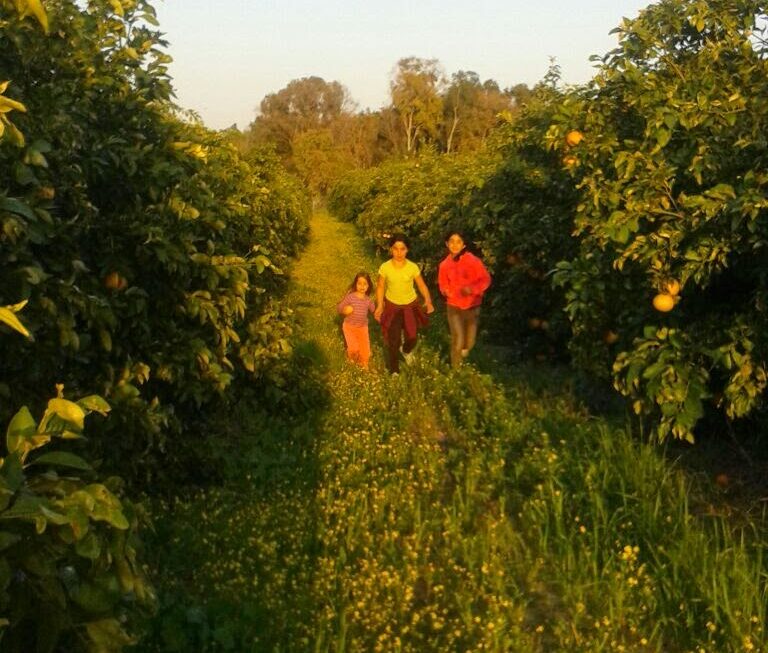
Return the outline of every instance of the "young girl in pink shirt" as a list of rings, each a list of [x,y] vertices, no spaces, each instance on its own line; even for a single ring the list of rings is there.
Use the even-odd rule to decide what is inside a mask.
[[[347,355],[349,360],[367,369],[371,353],[368,326],[368,314],[375,312],[375,304],[370,297],[373,289],[369,275],[365,272],[358,272],[344,297],[337,305],[337,310],[340,314],[345,316],[342,327],[347,347]]]

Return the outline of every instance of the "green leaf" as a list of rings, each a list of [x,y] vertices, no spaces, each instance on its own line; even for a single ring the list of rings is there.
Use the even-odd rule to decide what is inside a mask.
[[[91,653],[120,653],[128,645],[135,643],[135,640],[126,634],[120,624],[116,619],[104,619],[95,621],[86,624],[86,628],[90,642],[90,649]]]
[[[22,539],[20,535],[6,531],[0,531],[0,552],[12,546]]]
[[[25,449],[22,445],[32,437],[36,432],[37,425],[28,408],[24,406],[13,417],[8,427],[6,437],[6,445],[9,452],[13,453]]]
[[[0,211],[5,211],[19,215],[33,221],[36,221],[36,215],[33,209],[23,202],[16,198],[10,197],[0,198]]]
[[[24,481],[24,475],[21,460],[18,454],[14,453],[2,459],[2,467],[0,467],[0,494],[6,494],[6,502],[0,501],[0,509],[4,509],[7,506],[11,496],[20,488]]]
[[[0,514],[0,519],[21,519],[34,520],[40,517],[42,513],[40,510],[41,505],[45,505],[47,501],[40,497],[27,494],[21,494],[12,506],[4,512]]]
[[[31,465],[39,464],[68,467],[85,471],[93,471],[93,468],[82,458],[72,453],[59,451],[45,453],[27,464]]]
[[[89,395],[89,396],[82,398],[77,401],[77,404],[83,408],[83,409],[105,415],[109,413],[111,409],[111,407],[105,399],[98,395]]]
[[[89,531],[86,536],[77,542],[75,546],[76,553],[82,557],[92,560],[97,560],[101,552],[102,546],[98,536],[93,531]]]

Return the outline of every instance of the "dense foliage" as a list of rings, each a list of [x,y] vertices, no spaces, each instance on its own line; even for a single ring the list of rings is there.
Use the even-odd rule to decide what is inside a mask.
[[[0,374],[0,413],[9,424],[0,466],[0,631],[3,651],[87,650],[100,653],[119,651],[134,641],[138,612],[151,608],[154,598],[141,558],[138,532],[143,512],[122,494],[123,480],[108,473],[118,473],[135,485],[201,475],[195,463],[206,454],[205,411],[226,401],[226,391],[245,386],[260,387],[271,403],[282,394],[290,362],[292,317],[280,299],[286,284],[284,271],[307,237],[307,199],[270,154],[254,153],[242,158],[226,134],[215,134],[180,114],[169,100],[171,89],[152,7],[144,1],[47,2],[46,13],[38,0],[0,2],[0,56],[8,79],[0,79],[0,328],[22,334],[4,337]],[[89,412],[110,413],[109,419],[83,422]],[[84,398],[76,402],[65,399],[62,390]],[[38,451],[56,443],[56,450]],[[55,386],[58,396],[47,400]]]
[[[620,27],[621,47],[604,58],[600,72],[587,89],[569,98],[549,135],[552,143],[562,143],[565,130],[580,127],[586,138],[578,147],[574,166],[583,198],[576,215],[579,255],[560,269],[559,280],[567,289],[568,309],[574,328],[573,349],[581,365],[589,365],[601,331],[611,328],[620,336],[613,370],[619,390],[635,399],[635,411],[657,415],[659,436],[689,437],[709,398],[731,418],[744,416],[757,407],[766,385],[766,319],[765,226],[768,153],[766,149],[767,117],[763,108],[768,98],[768,47],[764,39],[766,5],[760,2],[682,2],[669,0],[650,7],[636,20]],[[655,294],[674,296],[674,308],[665,315],[653,309],[651,301]]]
[[[215,134],[179,115],[168,100],[171,90],[153,11],[147,2],[90,2],[86,10],[65,0],[49,4],[50,36],[11,13],[0,43],[0,54],[10,81],[6,92],[28,110],[13,119],[24,136],[5,140],[0,148],[0,221],[0,302],[29,300],[24,319],[35,341],[13,341],[0,362],[0,399],[4,412],[34,398],[38,403],[60,381],[77,394],[99,391],[113,404],[113,416],[93,444],[110,468],[133,478],[153,478],[162,464],[166,471],[194,448],[172,446],[168,436],[200,425],[198,410],[242,378],[280,385],[289,348],[290,318],[278,300],[285,285],[284,269],[305,239],[307,207],[303,194],[282,172],[275,159],[263,154],[244,159],[224,134]]]

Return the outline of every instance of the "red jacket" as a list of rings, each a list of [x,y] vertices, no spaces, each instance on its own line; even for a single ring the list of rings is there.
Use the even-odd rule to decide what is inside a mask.
[[[491,277],[480,259],[466,250],[455,258],[450,254],[440,263],[438,277],[439,290],[446,298],[448,305],[463,309],[473,308],[480,305],[483,295],[490,285]],[[469,294],[462,294],[462,288],[469,288]]]

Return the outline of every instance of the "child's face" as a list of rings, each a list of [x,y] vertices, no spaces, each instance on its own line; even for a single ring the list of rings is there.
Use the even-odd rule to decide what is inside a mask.
[[[464,248],[465,244],[462,238],[457,234],[452,234],[446,242],[446,245],[451,255],[455,256],[461,252]]]
[[[408,249],[405,243],[398,241],[390,248],[390,252],[393,259],[397,261],[403,261],[407,257]]]
[[[363,277],[359,277],[356,281],[355,285],[355,289],[357,292],[365,294],[368,291],[369,287],[368,281]]]

